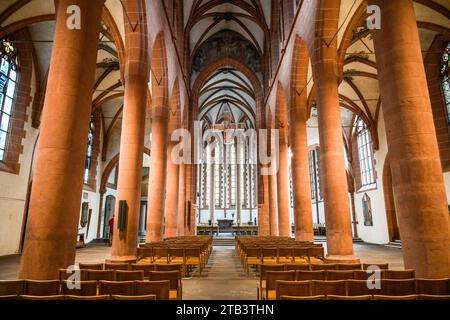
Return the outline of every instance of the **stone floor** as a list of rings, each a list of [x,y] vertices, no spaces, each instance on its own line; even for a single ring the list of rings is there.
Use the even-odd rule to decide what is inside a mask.
[[[183,299],[188,300],[253,300],[257,299],[257,287],[258,279],[255,273],[248,275],[244,272],[234,248],[235,247],[215,247],[207,265],[201,276],[195,271],[188,277],[183,280]],[[364,244],[354,244],[355,254],[360,258],[362,263],[377,263],[388,262],[391,269],[403,269],[403,264],[402,253],[400,249],[383,247],[383,246]],[[102,262],[109,257],[111,247],[101,245],[97,245],[77,250],[76,262]],[[20,257],[17,255],[13,256],[0,257],[0,280],[17,279]]]

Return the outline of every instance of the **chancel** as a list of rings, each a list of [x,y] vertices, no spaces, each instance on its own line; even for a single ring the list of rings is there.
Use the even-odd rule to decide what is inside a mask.
[[[0,300],[266,300],[266,304],[228,305],[227,314],[253,310],[268,313],[278,312],[268,300],[450,300],[450,4],[449,0],[338,0],[310,1],[288,0],[1,0],[0,5]],[[208,316],[221,311],[183,301],[178,314]]]

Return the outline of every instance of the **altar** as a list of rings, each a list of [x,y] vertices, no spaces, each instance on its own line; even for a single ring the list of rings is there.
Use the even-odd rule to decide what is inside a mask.
[[[234,220],[230,219],[218,219],[217,221],[218,225],[219,233],[232,233],[233,231],[232,227],[233,225]]]

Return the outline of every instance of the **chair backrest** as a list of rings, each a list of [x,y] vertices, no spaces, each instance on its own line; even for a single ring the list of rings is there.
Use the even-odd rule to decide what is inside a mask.
[[[362,265],[358,263],[354,263],[350,264],[336,264],[336,270],[362,270]]]
[[[140,247],[138,248],[137,249],[137,255],[138,259],[140,259],[149,258],[153,256],[153,250],[152,248]]]
[[[0,295],[0,301],[7,300],[19,300],[20,298],[20,296],[18,295]]]
[[[266,290],[275,290],[276,288],[276,281],[280,280],[291,281],[295,281],[296,277],[296,272],[294,271],[267,271],[266,274]]]
[[[304,247],[293,247],[293,256],[296,257],[300,257],[300,258],[304,257],[308,257],[308,248]]]
[[[382,278],[385,279],[411,279],[415,278],[415,271],[410,269],[406,270],[383,270],[382,273]]]
[[[156,264],[155,267],[155,271],[177,271],[181,273],[183,269],[183,264]]]
[[[313,280],[312,283],[312,295],[346,295],[346,281],[342,280],[336,281],[323,281]]]
[[[156,300],[156,295],[152,294],[153,295],[145,295],[135,296],[117,295],[113,295],[111,296],[111,300]]]
[[[319,270],[336,270],[336,264],[312,264],[311,263],[310,268],[312,271]]]
[[[115,279],[115,271],[113,270],[87,270],[87,280],[94,280],[98,281],[102,280],[109,281],[114,281]]]
[[[247,257],[261,258],[262,254],[262,252],[260,248],[255,248],[255,247],[253,248],[247,248],[246,253]]]
[[[449,280],[445,278],[443,279],[423,279],[420,278],[416,279],[416,294],[437,295],[450,295]]]
[[[308,271],[310,270],[309,264],[286,264],[285,270],[286,269],[287,271],[291,270],[295,270]]]
[[[115,281],[107,281],[101,280],[99,286],[99,294],[102,295],[133,295],[134,291],[134,282],[132,281],[123,281],[119,282]]]
[[[325,300],[327,296],[323,295],[318,295],[320,296],[303,296],[305,297],[299,296],[280,296],[280,300],[291,300],[308,301],[321,300]]]
[[[87,301],[106,300],[110,300],[110,295],[97,295],[87,296],[69,295],[65,295],[65,300],[78,300]]]
[[[417,300],[417,295],[407,295],[399,296],[381,295],[374,295],[373,298],[373,300]]]
[[[128,271],[123,271],[119,270],[117,271],[116,272],[116,281],[131,281],[144,280],[144,271],[140,270]]]
[[[97,281],[78,281],[80,282],[68,281],[65,280],[61,282],[61,294],[67,295],[78,296],[95,296],[97,292]]]
[[[262,254],[263,258],[277,258],[277,254],[278,254],[277,248],[262,248]]]
[[[190,258],[195,257],[200,258],[201,254],[201,250],[198,248],[185,248],[184,250],[185,258]]]
[[[296,280],[299,281],[318,280],[325,280],[325,271],[318,270],[316,271],[306,271],[298,270],[300,271],[296,271]]]
[[[156,300],[169,300],[170,286],[170,281],[166,280],[161,281],[135,281],[134,284],[135,285],[134,292],[136,296],[145,295],[156,295]]]
[[[15,295],[20,295],[24,294],[25,286],[25,282],[22,280],[1,280],[0,283],[0,296]]]
[[[311,294],[311,282],[309,281],[289,281],[279,280],[277,281],[276,282],[276,296],[277,300],[279,300],[281,296],[310,296]]]
[[[326,270],[325,273],[326,280],[347,280],[354,279],[354,272],[352,271],[332,270]]]
[[[308,256],[311,257],[322,259],[324,258],[324,248],[322,247],[309,247],[308,250]]]
[[[21,295],[20,298],[22,300],[45,300],[43,301],[50,300],[63,300],[65,299],[64,295],[49,295],[45,296],[33,295]]]
[[[84,270],[104,270],[104,266],[103,263],[79,263],[79,269]]]
[[[278,256],[281,257],[289,258],[293,256],[293,249],[291,247],[281,248],[279,246],[278,251]]]
[[[327,298],[329,300],[349,300],[347,301],[354,300],[372,300],[372,296],[370,295],[354,296],[350,296],[332,295],[328,295]]]
[[[415,279],[385,279],[381,281],[381,295],[392,296],[398,296],[411,295],[415,294]]]
[[[168,258],[169,250],[168,248],[162,247],[155,247],[153,250],[153,254],[154,258],[161,259]]]
[[[25,280],[25,295],[34,296],[52,296],[59,295],[59,292],[60,284],[59,280]]]
[[[71,279],[69,280],[74,280],[75,281],[73,278],[75,272],[79,272],[79,281],[83,281],[86,280],[87,272],[87,270],[85,269],[73,270],[69,271],[68,269],[59,269],[58,272],[60,281],[68,280],[70,277]]]
[[[377,267],[381,270],[388,270],[389,268],[389,264],[387,263],[374,263],[372,264],[368,263],[364,263],[362,266],[363,270],[367,270],[370,267],[376,266]]]
[[[155,269],[155,265],[153,264],[131,264],[130,266],[130,270],[140,270],[144,271],[144,277],[148,277],[150,271],[154,271]]]
[[[129,264],[125,263],[105,263],[105,270],[129,270]]]
[[[353,270],[355,280],[368,280],[369,278],[372,279],[375,277],[376,277],[379,279],[383,278],[382,277],[382,273],[380,269],[380,271],[376,271],[378,272],[378,276],[374,273],[371,271],[368,272],[367,270],[355,270],[354,272]]]
[[[450,300],[450,295],[434,295],[422,294],[418,294],[417,296],[417,300]]]
[[[169,248],[168,252],[169,256],[171,259],[176,258],[184,258],[185,253],[183,248]]]
[[[377,284],[372,282],[373,281],[361,280],[348,280],[346,281],[347,285],[347,295],[352,296],[356,296],[371,295],[380,294],[381,292],[381,279],[377,286]]]
[[[149,279],[150,281],[154,281],[169,280],[170,282],[170,289],[173,290],[177,290],[179,287],[180,278],[180,274],[179,271],[153,271],[149,273]]]
[[[285,266],[284,264],[280,264],[264,265],[264,264],[260,266],[260,280],[265,280],[267,271],[283,271],[285,270]]]

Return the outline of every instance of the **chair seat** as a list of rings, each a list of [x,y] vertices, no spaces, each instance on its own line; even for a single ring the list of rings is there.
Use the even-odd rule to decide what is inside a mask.
[[[309,262],[308,263],[307,259],[299,257],[295,257],[295,259],[291,262],[289,263],[298,264],[308,264]]]
[[[310,259],[310,263],[313,264],[324,264],[324,261],[318,258],[312,257]]]
[[[267,293],[267,300],[276,300],[276,290],[268,290]]]
[[[248,258],[247,260],[247,264],[250,265],[257,265],[261,264],[261,262],[259,258]]]
[[[174,300],[178,299],[178,294],[177,290],[170,290],[169,293],[169,298],[170,300]]]

